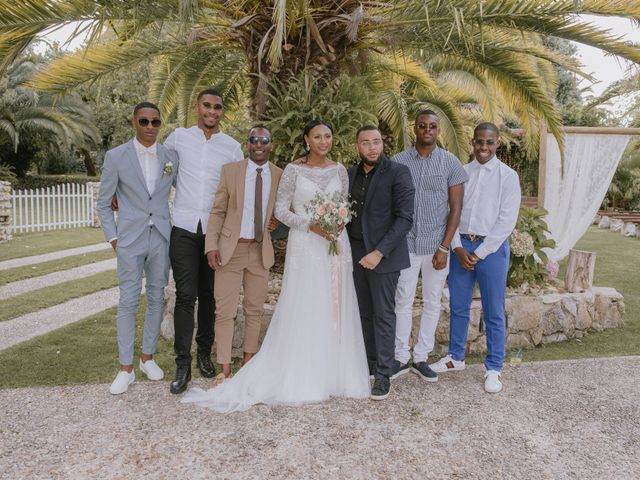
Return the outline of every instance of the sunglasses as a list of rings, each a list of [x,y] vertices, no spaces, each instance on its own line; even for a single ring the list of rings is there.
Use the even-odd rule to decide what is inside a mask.
[[[487,146],[492,146],[496,144],[496,140],[491,139],[485,140],[487,141],[480,139],[473,139],[473,143],[476,145],[480,146],[489,145]]]
[[[264,145],[268,145],[271,141],[272,140],[268,137],[262,136],[250,136],[248,139],[249,143],[253,145],[260,144]]]
[[[156,128],[160,127],[162,123],[160,119],[156,119],[150,120],[146,118],[143,117],[138,119],[138,124],[143,127],[147,127],[151,123],[152,127]]]

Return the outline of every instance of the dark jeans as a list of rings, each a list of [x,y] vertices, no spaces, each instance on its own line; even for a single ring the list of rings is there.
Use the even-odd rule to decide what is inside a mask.
[[[192,233],[187,230],[173,226],[171,234],[170,243],[170,257],[176,288],[176,299],[174,313],[174,323],[175,333],[174,350],[176,354],[176,362],[177,366],[191,365],[191,347],[193,338],[194,322],[194,307],[196,299],[198,300],[198,325],[196,339],[199,352],[210,354],[214,340],[214,314],[215,310],[213,294],[214,273],[209,266],[204,251],[205,236],[199,222],[197,233]]]
[[[375,365],[375,378],[390,377],[393,373],[393,366],[395,359],[395,332],[396,326],[395,303],[395,294],[400,272],[392,272],[380,274],[364,268],[357,262],[368,253],[363,242],[350,238],[354,266],[353,275],[360,313],[364,340],[369,365]]]

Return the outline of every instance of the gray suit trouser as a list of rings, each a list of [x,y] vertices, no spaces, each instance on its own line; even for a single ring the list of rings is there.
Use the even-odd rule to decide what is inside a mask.
[[[169,243],[155,228],[150,226],[131,244],[124,247],[117,245],[117,266],[120,294],[117,317],[117,334],[120,365],[133,365],[134,341],[136,326],[136,313],[140,299],[143,271],[146,278],[146,289],[147,303],[142,344],[142,353],[149,355],[155,353],[161,325],[164,302],[164,289],[168,282],[169,262]]]

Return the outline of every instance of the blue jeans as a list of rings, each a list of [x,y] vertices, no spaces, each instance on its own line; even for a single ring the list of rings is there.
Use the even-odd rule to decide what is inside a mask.
[[[449,354],[455,360],[459,361],[465,359],[465,349],[470,319],[470,310],[475,283],[478,282],[480,288],[483,317],[486,331],[487,347],[487,355],[484,360],[484,364],[487,370],[501,371],[505,356],[506,332],[505,307],[505,294],[510,252],[507,239],[498,250],[477,263],[474,270],[470,271],[463,269],[455,253],[452,252],[449,279],[451,320],[450,325],[450,339]],[[468,240],[462,239],[462,247],[472,254],[483,240],[472,242]]]

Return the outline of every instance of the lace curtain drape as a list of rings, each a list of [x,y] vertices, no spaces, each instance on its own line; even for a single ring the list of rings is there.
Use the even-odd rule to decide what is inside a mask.
[[[600,207],[622,155],[631,137],[630,135],[606,134],[587,134],[567,133],[564,138],[565,146],[564,175],[561,169],[560,151],[554,136],[547,133],[546,185],[544,206],[548,212],[547,221],[551,234],[557,245],[555,249],[547,252],[552,259],[559,260],[565,257],[586,231]]]

